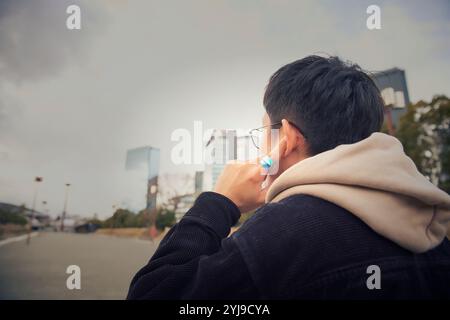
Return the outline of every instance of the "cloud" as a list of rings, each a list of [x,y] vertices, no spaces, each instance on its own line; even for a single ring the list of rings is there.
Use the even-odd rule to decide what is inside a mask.
[[[81,68],[89,62],[95,40],[107,30],[108,22],[108,12],[101,3],[87,0],[41,0],[37,1],[25,0],[0,0],[0,160],[2,167],[0,193],[3,199],[18,202],[31,199],[28,194],[30,177],[43,169],[40,160],[42,153],[47,153],[45,161],[51,162],[51,153],[45,146],[45,142],[58,141],[54,132],[48,134],[41,132],[36,124],[42,124],[48,128],[50,121],[62,123],[55,117],[55,113],[50,115],[40,106],[39,98],[31,97],[31,88],[56,78],[74,66]],[[80,6],[82,17],[82,30],[74,31],[66,29],[67,6],[73,4]],[[65,142],[60,141],[53,146],[60,153],[64,153]],[[49,90],[47,97],[59,96],[54,90]],[[57,97],[57,104],[61,105],[65,98]],[[51,189],[53,195],[58,193]],[[23,194],[17,197],[18,192]],[[65,129],[60,127],[60,131]]]
[[[96,37],[104,31],[108,20],[107,12],[91,1],[83,0],[61,0],[57,1],[49,0],[32,1],[28,0],[1,0],[0,5],[0,133],[0,141],[4,138],[13,121],[18,121],[21,106],[19,100],[14,98],[7,88],[16,87],[57,76],[70,65],[83,65],[89,58],[90,50]],[[69,4],[76,4],[82,8],[83,29],[79,31],[71,31],[66,28],[65,22],[67,17],[66,9]]]
[[[106,15],[99,7],[94,5],[92,1],[76,0],[63,0],[59,1],[47,0],[32,1],[26,0],[1,0],[0,7],[0,80],[19,83],[25,81],[34,81],[50,76],[55,76],[66,66],[71,63],[82,63],[88,54],[92,42],[105,23]],[[69,4],[78,4],[82,9],[82,15],[83,29],[78,31],[71,31],[66,28],[65,22],[67,17],[66,9]]]
[[[8,153],[5,151],[0,151],[0,162],[8,159]]]
[[[171,134],[175,128],[186,128],[192,132],[194,119],[203,121],[204,129],[223,127],[249,128],[259,126],[262,110],[261,97],[269,76],[283,64],[316,52],[338,54],[359,64],[365,69],[376,70],[397,66],[405,68],[412,99],[429,98],[435,93],[449,93],[450,75],[441,71],[449,68],[448,17],[448,4],[439,1],[432,10],[416,1],[379,1],[382,11],[382,31],[368,31],[365,26],[367,5],[372,4],[370,0],[346,1],[288,1],[194,0],[190,1],[140,0],[126,1],[92,0],[0,0],[0,151],[8,151],[8,159],[3,161],[0,173],[0,200],[22,203],[32,199],[32,182],[35,175],[45,176],[40,196],[45,198],[53,212],[60,212],[63,204],[65,182],[72,182],[69,212],[110,214],[111,205],[125,200],[131,203],[141,203],[145,198],[145,188],[134,186],[134,178],[124,171],[126,149],[147,145],[161,147],[161,172],[176,172],[186,170],[170,162]],[[70,31],[65,28],[66,5],[76,3],[82,9],[82,31]]]

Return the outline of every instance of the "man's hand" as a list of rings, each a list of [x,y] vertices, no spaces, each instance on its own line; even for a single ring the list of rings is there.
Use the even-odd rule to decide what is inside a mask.
[[[258,207],[264,204],[268,186],[262,189],[262,184],[267,177],[267,173],[259,164],[259,159],[256,161],[251,161],[243,162],[233,161],[227,164],[217,181],[214,191],[225,196],[235,203],[241,212],[241,213],[245,213]],[[286,148],[286,143],[285,139],[282,139],[279,144],[269,155],[277,162],[279,155],[284,153]]]
[[[253,162],[240,162],[232,161],[226,165],[223,171],[217,181],[214,191],[225,196],[235,203],[242,214],[258,207],[264,203],[267,188],[261,190],[261,185],[267,176],[262,172],[262,168]]]

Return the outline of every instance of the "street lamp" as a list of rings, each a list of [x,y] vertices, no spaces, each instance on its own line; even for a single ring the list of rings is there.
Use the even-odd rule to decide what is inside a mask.
[[[38,176],[36,176],[34,182],[35,180],[35,186],[33,200],[31,216],[30,222],[28,230],[27,239],[26,243],[29,245],[31,237],[32,226],[34,218],[35,208],[38,191],[38,184],[43,181],[43,178]]]
[[[62,214],[61,225],[61,231],[64,231],[64,222],[66,214],[68,198],[68,194],[69,188],[71,184],[69,183],[67,183],[65,184],[66,188],[65,194],[64,209]]]

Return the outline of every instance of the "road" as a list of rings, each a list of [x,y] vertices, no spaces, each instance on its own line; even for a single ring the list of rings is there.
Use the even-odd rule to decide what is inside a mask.
[[[93,234],[51,233],[43,232],[32,238],[29,246],[23,241],[12,242],[0,247],[0,299],[125,299],[131,279],[138,270],[146,263],[157,248],[157,244],[150,241]],[[66,286],[66,281],[69,276],[66,272],[68,265],[78,265],[81,270],[81,289],[68,290]]]

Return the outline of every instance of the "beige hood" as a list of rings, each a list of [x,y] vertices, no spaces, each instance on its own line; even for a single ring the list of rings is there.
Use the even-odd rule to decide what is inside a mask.
[[[409,250],[417,253],[424,252],[438,245],[445,237],[450,227],[450,196],[435,186],[419,173],[411,159],[405,155],[401,143],[394,137],[380,133],[374,133],[370,137],[354,144],[342,145],[299,162],[281,174],[271,185],[266,196],[266,202],[275,202],[294,194],[306,194],[321,198],[348,210],[363,221],[376,232]]]

